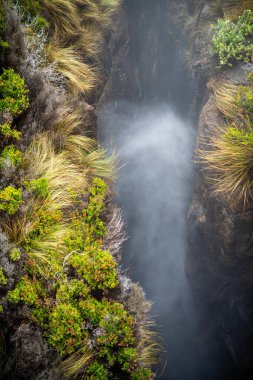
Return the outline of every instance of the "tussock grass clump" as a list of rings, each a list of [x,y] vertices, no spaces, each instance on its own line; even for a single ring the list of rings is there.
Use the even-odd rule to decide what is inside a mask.
[[[214,192],[217,194],[225,194],[229,203],[233,206],[239,203],[245,206],[252,200],[253,192],[253,131],[251,127],[249,130],[241,130],[234,126],[232,126],[225,129],[218,129],[208,144],[206,144],[207,149],[198,151],[197,154],[199,160],[205,165],[205,170],[209,172],[210,179],[213,185]]]
[[[216,79],[212,78],[208,83],[209,90],[213,93],[216,105],[219,110],[227,119],[232,120],[240,118],[243,118],[243,108],[238,105],[237,98],[239,90],[239,86],[233,82],[222,79]]]
[[[75,37],[79,32],[81,28],[81,21],[77,5],[77,1],[61,0],[39,0],[42,8],[46,15],[46,18],[50,21],[50,26],[53,30],[53,37],[56,41],[60,41],[67,42]]]
[[[242,15],[245,10],[249,10],[253,11],[253,0],[225,0],[227,1],[223,1],[223,10],[225,18],[227,18],[233,21],[235,21],[241,15]]]
[[[48,44],[45,52],[49,62],[53,64],[56,70],[67,79],[69,89],[75,93],[79,92],[83,92],[87,94],[91,92],[94,88],[98,80],[98,75],[97,77],[96,71],[87,64],[81,60],[80,54],[74,48],[70,47],[62,48],[56,45]]]

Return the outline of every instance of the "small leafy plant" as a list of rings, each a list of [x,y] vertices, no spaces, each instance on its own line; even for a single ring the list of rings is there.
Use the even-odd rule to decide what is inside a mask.
[[[13,248],[10,252],[10,259],[13,261],[19,261],[21,257],[21,253],[20,249],[16,248]]]
[[[239,107],[243,108],[246,112],[247,113],[252,113],[253,111],[253,89],[247,86],[240,86],[239,89],[236,99],[236,103],[237,103]]]
[[[44,178],[39,178],[34,180],[28,181],[24,181],[24,184],[28,190],[37,195],[40,197],[45,198],[47,197],[49,193],[48,186],[48,180]]]
[[[5,147],[1,154],[0,161],[0,167],[4,167],[10,165],[14,167],[18,166],[22,163],[23,159],[22,151],[15,149],[14,145],[10,145],[6,147]]]
[[[21,135],[21,133],[15,129],[10,126],[12,125],[8,122],[5,123],[0,125],[0,131],[3,136],[7,138],[12,138],[16,140],[19,140]]]
[[[108,372],[104,366],[105,365],[99,364],[99,362],[98,361],[94,361],[93,363],[88,366],[86,373],[86,377],[84,377],[88,380],[108,380]]]
[[[15,73],[13,69],[4,69],[2,74],[0,77],[0,93],[1,97],[0,102],[0,111],[4,112],[8,111],[13,117],[18,115],[28,108],[29,104],[28,91],[25,86],[24,79],[19,76],[19,74]]]
[[[0,191],[0,211],[4,211],[11,215],[15,214],[18,210],[23,201],[22,193],[22,189],[17,189],[11,186],[9,186],[4,189]]]
[[[218,19],[217,24],[213,27],[213,31],[212,44],[214,53],[218,55],[219,61],[220,66],[232,66],[233,63],[237,61],[251,62],[253,45],[252,43],[253,23],[253,12],[250,10],[245,10],[243,14],[239,16],[237,22],[235,23],[228,19]]]
[[[51,345],[62,355],[65,355],[74,351],[77,346],[81,343],[84,338],[85,334],[85,330],[81,326],[82,321],[81,316],[79,312],[76,308],[71,305],[65,304],[58,304],[53,310],[49,317],[49,322],[50,328],[47,334],[48,340]]]
[[[0,268],[0,287],[2,285],[6,285],[7,283],[7,279],[4,274],[2,268]]]

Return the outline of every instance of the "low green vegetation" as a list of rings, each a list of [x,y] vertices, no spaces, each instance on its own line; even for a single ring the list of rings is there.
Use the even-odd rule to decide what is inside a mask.
[[[64,304],[60,303],[55,307],[49,315],[48,330],[46,333],[47,338],[50,344],[63,356],[67,354],[71,353],[81,344],[84,339],[86,332],[82,327],[82,318],[80,313],[77,308],[73,306],[68,304]]]
[[[91,363],[87,369],[85,378],[88,380],[108,380],[108,372],[104,366],[105,365],[100,364],[96,361],[95,360],[92,364]]]
[[[252,117],[253,107],[253,73],[250,73],[247,78],[247,85],[240,85],[238,91],[236,98],[236,102],[238,106],[242,108],[246,114],[249,114],[251,118]]]
[[[253,111],[253,89],[247,86],[240,86],[239,89],[238,94],[236,100],[236,104],[237,102],[238,106],[244,109],[246,113],[252,113]]]
[[[11,124],[9,123],[5,123],[0,125],[0,131],[2,135],[6,138],[12,138],[16,140],[19,140],[21,136],[21,133],[15,129],[11,127]]]
[[[4,69],[2,74],[0,77],[0,111],[3,113],[4,123],[0,125],[0,130],[2,135],[7,138],[12,138],[18,140],[20,137],[20,132],[16,131],[15,128],[12,128],[12,124],[15,117],[19,115],[29,107],[28,88],[27,90],[25,86],[24,79],[12,69]]]
[[[21,257],[21,252],[19,248],[13,248],[10,252],[10,259],[15,262],[15,261],[19,261]]]
[[[25,186],[29,191],[42,198],[46,198],[49,194],[48,184],[48,180],[44,178],[39,178],[34,180],[28,181],[24,181],[24,184]]]
[[[0,286],[8,284],[7,283],[7,279],[4,274],[2,268],[0,268]]]
[[[2,74],[0,77],[0,93],[1,97],[0,102],[0,110],[3,112],[9,112],[13,117],[18,115],[28,108],[29,104],[28,91],[25,87],[24,79],[19,76],[19,74],[15,73],[13,69],[4,69]]]
[[[19,166],[22,162],[23,160],[23,156],[21,151],[17,149],[15,149],[14,145],[8,145],[10,146],[6,146],[3,150],[0,157],[0,167],[5,167],[10,165],[14,167],[15,167]]]
[[[22,189],[17,189],[11,186],[9,186],[0,191],[0,211],[2,211],[6,212],[10,215],[11,215],[15,214],[18,210],[23,201],[22,193]]]
[[[232,66],[234,62],[238,61],[251,62],[253,46],[252,42],[253,24],[253,12],[250,10],[245,10],[243,14],[239,16],[236,22],[234,22],[228,19],[218,19],[217,24],[213,27],[213,31],[212,44],[214,53],[218,56],[220,66]]]
[[[142,336],[142,329],[134,311],[129,312],[121,297],[119,266],[109,249],[107,226],[113,214],[110,203],[111,191],[105,181],[98,177],[111,179],[113,171],[112,162],[94,140],[78,134],[83,129],[84,111],[69,103],[67,94],[61,106],[50,98],[50,108],[56,106],[57,117],[45,127],[36,114],[35,120],[39,125],[37,136],[29,136],[35,132],[27,121],[39,108],[31,109],[27,119],[25,112],[29,106],[29,92],[22,77],[11,68],[6,68],[0,76],[0,99],[2,147],[0,161],[3,177],[7,172],[4,168],[14,167],[12,185],[0,190],[0,208],[3,220],[3,228],[13,248],[7,254],[13,265],[22,266],[23,273],[3,299],[4,309],[9,306],[19,314],[25,308],[25,314],[22,318],[38,326],[47,342],[62,358],[61,367],[66,375],[80,376],[90,380],[105,380],[114,376],[139,380],[150,380],[154,375],[140,365],[150,367],[144,355],[153,348],[152,338],[147,342]],[[25,23],[22,29],[29,39],[40,42],[40,30],[47,28],[49,37],[41,54],[43,62],[49,63],[51,53],[54,67],[62,79],[61,86],[65,79],[71,83],[70,90],[78,95],[82,92],[89,93],[93,88],[98,73],[91,64],[97,58],[103,30],[108,25],[120,2],[116,0],[86,1],[80,13],[80,2],[65,0],[20,0],[21,17]],[[4,286],[8,281],[1,269],[0,282]],[[14,128],[21,129],[25,123],[26,129],[24,135]],[[32,81],[27,81],[31,86],[31,94],[35,93]],[[2,48],[7,49],[3,37]],[[140,359],[141,348],[145,352]],[[50,87],[59,85],[51,82]],[[45,100],[39,98],[39,104]],[[67,86],[62,85],[67,93]]]
[[[85,349],[87,342],[92,340],[97,351],[97,359],[88,366],[85,375],[87,379],[106,379],[109,368],[118,365],[121,371],[128,373],[135,371],[136,379],[150,379],[150,371],[145,378],[145,371],[139,375],[136,371],[138,364],[138,355],[136,349],[136,339],[135,334],[136,322],[134,318],[125,308],[123,304],[110,298],[110,291],[118,286],[116,263],[109,251],[102,250],[103,240],[107,234],[104,222],[101,217],[105,208],[108,188],[105,182],[99,178],[95,178],[92,186],[89,187],[89,198],[85,209],[73,213],[68,233],[62,236],[62,243],[58,242],[58,248],[51,250],[50,260],[42,261],[39,267],[33,259],[27,264],[28,274],[17,283],[14,289],[8,292],[7,301],[16,304],[22,303],[31,308],[31,319],[43,329],[45,337],[51,346],[63,357],[70,355],[81,348]],[[40,211],[26,241],[25,248],[28,255],[39,240],[48,235],[51,229],[61,225],[61,221],[64,216],[61,211],[51,213]],[[31,181],[27,185],[33,191],[37,191],[38,182],[45,189],[43,181]],[[12,260],[20,258],[20,251],[15,248],[11,252]],[[94,336],[94,330],[100,332]],[[65,252],[64,257],[59,249]],[[41,265],[45,267],[41,273]]]

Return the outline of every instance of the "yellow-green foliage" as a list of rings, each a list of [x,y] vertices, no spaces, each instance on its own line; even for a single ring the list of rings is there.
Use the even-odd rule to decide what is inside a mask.
[[[4,34],[6,30],[6,24],[4,18],[3,4],[3,0],[1,0],[0,3],[0,49],[4,51],[5,50],[9,48],[9,43],[6,42],[3,38],[4,38]]]
[[[233,126],[223,130],[218,130],[211,140],[210,143],[211,150],[202,150],[198,152],[201,161],[205,164],[208,171],[213,182],[214,191],[217,193],[221,193],[226,195],[229,202],[233,205],[239,202],[245,205],[252,199],[253,179],[252,173],[253,167],[253,134],[252,130],[241,130]]]
[[[4,189],[0,191],[0,211],[2,211],[6,212],[10,215],[11,215],[15,214],[18,210],[20,206],[23,201],[22,194],[22,189],[16,189],[11,186],[9,186]]]
[[[4,274],[2,270],[2,268],[0,268],[0,287],[2,285],[6,285],[7,283],[7,279]]]
[[[3,112],[9,112],[13,116],[17,116],[29,107],[28,91],[25,87],[24,79],[20,77],[17,73],[15,73],[13,69],[4,69],[2,74],[0,77],[0,92],[1,96],[0,103],[0,110]]]
[[[247,113],[252,117],[253,107],[253,79],[252,81],[253,76],[253,72],[251,72],[247,77],[247,85],[243,85],[239,86],[239,89],[237,94],[236,101],[237,105],[240,107]]]
[[[30,311],[28,318],[42,329],[45,338],[52,348],[59,353],[64,360],[61,366],[66,376],[79,375],[91,380],[106,380],[116,368],[124,377],[142,380],[152,378],[152,372],[139,368],[149,365],[141,355],[150,343],[148,339],[137,337],[138,326],[134,314],[127,311],[123,303],[115,300],[115,294],[120,293],[119,282],[117,263],[109,251],[104,249],[107,235],[108,201],[111,195],[108,186],[100,177],[112,179],[114,170],[113,161],[95,141],[83,135],[84,114],[83,101],[76,109],[68,103],[70,98],[66,87],[57,93],[64,98],[62,106],[58,108],[54,125],[48,126],[49,133],[42,132],[32,137],[30,145],[21,158],[13,145],[2,152],[3,160],[7,158],[16,166],[22,164],[22,177],[18,183],[19,189],[9,187],[0,191],[0,208],[12,215],[18,210],[22,200],[22,189],[25,203],[18,215],[4,218],[1,226],[14,246],[10,253],[10,259],[17,262],[24,253],[26,273],[4,299],[17,308],[25,304]],[[48,28],[48,40],[43,47],[47,60],[65,79],[71,92],[83,98],[79,93],[90,93],[97,82],[97,72],[91,64],[97,58],[102,38],[102,29],[109,26],[114,13],[118,8],[120,1],[96,0],[39,0],[20,0],[25,20],[30,20],[24,31],[31,37],[38,38],[32,29]],[[8,75],[16,80],[8,97],[14,101],[3,103],[3,113],[9,114],[0,128],[4,137],[18,139],[22,135],[13,128],[13,119],[28,107],[28,92],[22,79],[10,70]],[[18,191],[20,199],[14,197]]]
[[[11,127],[14,117],[19,115],[28,108],[29,104],[28,91],[25,86],[24,79],[19,76],[13,69],[4,69],[2,74],[0,77],[0,110],[2,113],[5,121],[0,127],[1,134],[5,137],[11,137],[15,139],[20,139],[20,133]]]
[[[7,138],[12,138],[16,140],[19,140],[21,135],[22,134],[18,131],[12,128],[10,123],[5,123],[0,125],[0,131],[3,136]]]
[[[41,285],[38,281],[29,279],[28,276],[24,276],[18,283],[16,286],[14,290],[8,292],[7,299],[10,302],[15,303],[22,302],[26,305],[32,306],[37,305],[35,306],[39,305],[39,298],[44,292],[44,291]]]
[[[10,165],[14,167],[18,166],[22,163],[23,159],[22,151],[15,149],[14,145],[9,145],[4,148],[1,154],[0,161],[0,167],[5,167]]]
[[[99,247],[95,246],[96,247],[87,247],[82,254],[74,254],[71,256],[70,263],[79,275],[94,289],[103,289],[107,288],[111,289],[115,288],[118,284],[116,267],[116,263],[112,256],[111,256],[110,252],[101,250]]]
[[[112,367],[116,361],[120,366],[121,370],[127,372],[132,371],[138,364],[137,357],[135,331],[136,321],[125,309],[121,303],[104,299],[100,301],[93,297],[92,292],[97,289],[101,289],[106,292],[118,284],[117,278],[116,263],[108,251],[102,251],[102,243],[106,233],[105,225],[101,219],[101,215],[105,206],[107,187],[103,180],[96,178],[89,190],[89,199],[85,209],[82,213],[73,215],[73,220],[69,227],[70,231],[61,237],[62,243],[57,242],[59,248],[51,249],[51,261],[45,261],[43,274],[35,261],[30,261],[28,266],[30,275],[23,277],[13,290],[8,292],[7,298],[8,302],[17,303],[22,302],[32,308],[33,321],[41,326],[48,341],[62,356],[72,354],[63,366],[70,374],[78,371],[86,365],[93,356],[92,352],[87,349],[87,343],[94,328],[99,328],[101,332],[96,337],[96,344],[98,348],[98,357],[102,360],[107,360]],[[42,236],[47,236],[52,227],[60,224],[62,215],[54,219],[48,214],[38,217],[28,236],[25,248],[29,256],[31,247]],[[51,295],[47,296],[44,290],[45,286],[45,279],[49,279],[52,287]],[[64,250],[65,243],[65,258],[59,251]],[[86,323],[91,327],[83,328]],[[69,278],[69,273],[76,278]]]
[[[98,361],[93,361],[92,364],[90,364],[86,371],[85,376],[86,379],[89,380],[108,380],[108,372],[102,363],[100,365]]]
[[[10,252],[10,259],[13,261],[19,261],[21,257],[21,253],[20,249],[16,248],[13,248]]]
[[[81,344],[84,339],[86,335],[85,331],[82,327],[82,320],[81,315],[77,309],[71,305],[61,303],[54,308],[51,314],[49,314],[49,330],[47,336],[49,342],[61,355],[65,355],[71,353]]]
[[[248,113],[252,113],[253,111],[253,89],[247,86],[240,86],[239,89],[238,94],[236,100],[237,105],[242,108]]]
[[[152,378],[153,378],[153,376],[152,372],[148,369],[142,368],[140,368],[136,370],[132,372],[131,371],[130,380],[148,380]]]
[[[28,181],[24,181],[24,184],[28,190],[34,193],[38,196],[44,198],[46,198],[48,195],[48,180],[45,178],[39,178],[34,180]]]
[[[213,34],[212,41],[213,49],[214,53],[218,55],[220,67],[225,65],[232,66],[233,62],[240,61],[251,62],[252,53],[253,45],[251,41],[251,37],[253,30],[253,12],[250,10],[245,10],[243,14],[239,16],[237,22],[234,23],[233,21],[229,20],[218,19],[217,24],[213,28]]]

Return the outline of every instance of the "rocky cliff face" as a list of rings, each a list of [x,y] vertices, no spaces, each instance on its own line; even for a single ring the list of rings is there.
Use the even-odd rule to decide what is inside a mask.
[[[180,13],[180,2],[176,8],[174,2],[145,0],[135,1],[125,0],[115,29],[109,34],[105,45],[104,58],[105,67],[104,72],[104,82],[101,94],[99,98],[99,105],[109,102],[129,101],[133,103],[144,104],[166,102],[180,111],[182,115],[186,115],[189,110],[190,99],[192,100],[192,93],[189,85],[189,78],[184,66],[183,57],[185,43],[173,17],[173,9]]]

